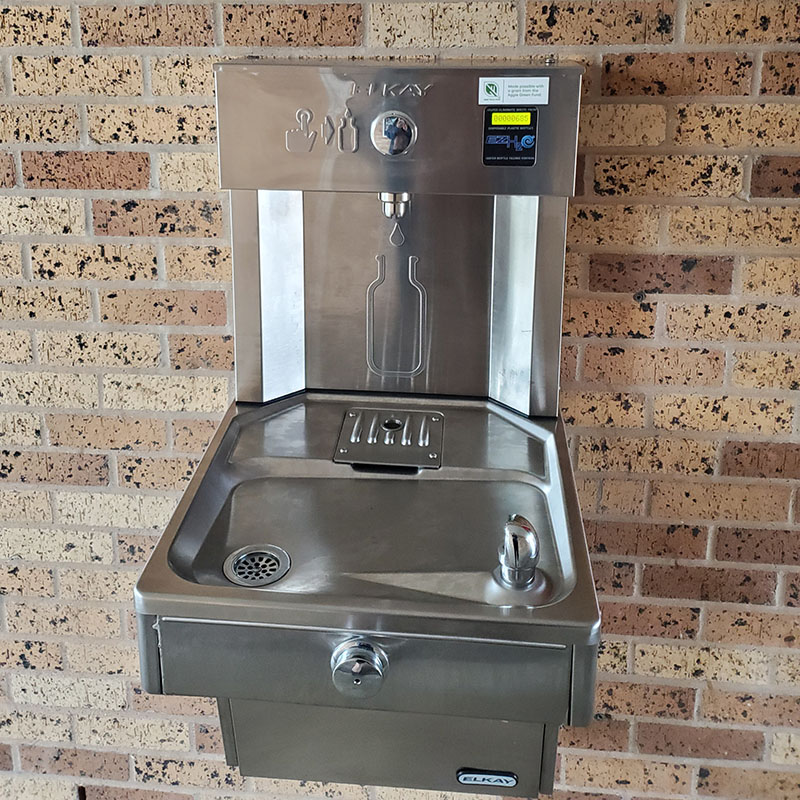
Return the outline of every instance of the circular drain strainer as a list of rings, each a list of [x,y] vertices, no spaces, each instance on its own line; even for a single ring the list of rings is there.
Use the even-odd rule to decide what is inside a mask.
[[[274,583],[283,577],[288,571],[291,565],[290,556],[282,549],[273,545],[255,545],[242,548],[230,554],[226,559],[223,565],[223,572],[226,578],[236,584],[248,587],[261,587]]]

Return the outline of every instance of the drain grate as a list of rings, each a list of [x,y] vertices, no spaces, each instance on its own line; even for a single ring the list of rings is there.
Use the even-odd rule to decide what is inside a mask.
[[[226,578],[233,583],[252,588],[265,586],[276,582],[286,575],[291,565],[290,557],[283,549],[272,545],[254,545],[242,548],[230,554],[226,559],[223,565],[223,572]]]

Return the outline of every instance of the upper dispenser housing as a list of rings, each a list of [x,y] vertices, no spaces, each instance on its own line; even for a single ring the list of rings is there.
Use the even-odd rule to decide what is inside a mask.
[[[488,397],[529,416],[557,416],[560,334],[567,199],[574,189],[581,69],[577,66],[382,65],[359,63],[274,65],[244,62],[216,66],[221,184],[232,192],[237,400],[261,403],[305,389]]]

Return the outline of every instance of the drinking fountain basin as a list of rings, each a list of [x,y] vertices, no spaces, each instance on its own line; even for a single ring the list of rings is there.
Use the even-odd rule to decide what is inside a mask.
[[[396,775],[397,784],[475,791],[477,786],[491,786],[492,793],[528,794],[549,790],[559,724],[585,724],[591,716],[599,618],[562,424],[552,419],[530,420],[489,401],[305,393],[266,405],[239,403],[232,405],[136,588],[143,684],[148,691],[218,697],[227,759],[246,775],[369,782],[371,759],[381,761],[381,775]],[[446,737],[437,767],[422,754]],[[410,773],[405,766],[417,759],[426,766]],[[487,764],[487,735],[497,759]],[[500,576],[523,575],[517,584]]]

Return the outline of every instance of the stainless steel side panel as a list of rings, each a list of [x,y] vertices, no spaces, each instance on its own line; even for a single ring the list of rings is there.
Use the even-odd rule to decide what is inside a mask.
[[[571,648],[514,646],[452,640],[371,636],[387,653],[390,666],[381,690],[372,699],[355,701],[340,694],[332,683],[330,657],[336,646],[353,635],[352,631],[328,632],[162,619],[159,626],[164,693],[174,694],[205,695],[346,708],[353,707],[470,717],[564,724],[568,709],[571,666]]]
[[[539,789],[544,726],[524,723],[367,710],[322,708],[234,699],[231,704],[241,772],[245,775],[367,784],[379,783],[404,787],[536,797]],[[462,768],[516,773],[519,782],[515,787],[485,786],[464,786],[455,777]]]
[[[542,66],[450,64],[446,67],[426,65],[331,63],[228,63],[216,66],[221,178],[222,188],[506,195],[573,195],[581,67],[576,65]],[[484,166],[482,159],[484,112],[487,107],[478,104],[479,79],[483,78],[549,78],[549,103],[530,107],[538,109],[536,163],[532,166]],[[416,144],[400,157],[388,158],[371,145],[369,129],[377,115],[392,110],[408,115],[418,127]]]

